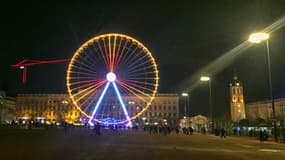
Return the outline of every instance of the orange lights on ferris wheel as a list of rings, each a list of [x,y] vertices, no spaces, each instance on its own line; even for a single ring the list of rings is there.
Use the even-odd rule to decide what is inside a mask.
[[[141,115],[147,110],[157,93],[159,76],[156,62],[151,53],[142,43],[131,37],[123,34],[113,33],[96,36],[92,38],[83,44],[74,54],[68,66],[66,79],[67,83],[67,89],[72,102],[82,114],[89,118],[89,122],[94,121],[102,123],[116,124],[127,123]],[[110,113],[108,118],[107,112],[104,109],[104,105],[102,103],[108,94],[107,93],[112,85],[114,90],[123,114],[124,118],[112,117]],[[121,98],[125,96],[135,98],[143,102],[144,106],[140,106],[141,110],[137,113],[129,116],[126,107],[127,101]]]

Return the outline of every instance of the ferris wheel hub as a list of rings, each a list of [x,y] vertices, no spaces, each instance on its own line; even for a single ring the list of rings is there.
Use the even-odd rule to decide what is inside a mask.
[[[112,82],[116,80],[116,76],[113,72],[109,72],[106,76],[107,80],[110,82]]]

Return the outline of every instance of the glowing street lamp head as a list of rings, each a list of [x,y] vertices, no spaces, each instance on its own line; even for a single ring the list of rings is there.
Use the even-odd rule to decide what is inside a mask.
[[[200,79],[200,81],[210,81],[210,77],[206,76],[201,76]]]
[[[106,76],[107,80],[110,82],[112,82],[116,80],[116,76],[113,72],[109,72]]]
[[[269,34],[267,33],[261,32],[257,32],[259,33],[254,33],[250,35],[248,41],[252,43],[259,43],[265,40],[269,39]]]

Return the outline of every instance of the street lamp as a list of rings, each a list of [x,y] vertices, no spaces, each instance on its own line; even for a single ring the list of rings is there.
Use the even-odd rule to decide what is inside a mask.
[[[267,60],[268,73],[269,91],[270,98],[271,102],[272,110],[272,114],[274,129],[274,136],[276,143],[278,140],[277,133],[277,129],[275,115],[275,106],[273,97],[272,86],[271,66],[270,61],[269,43],[269,37],[270,37],[268,33],[261,32],[257,32],[250,35],[248,41],[252,43],[261,43],[262,41],[266,41]]]
[[[184,92],[184,93],[181,94],[181,96],[186,98],[186,106],[187,104],[186,108],[184,108],[184,116],[187,117],[187,113],[188,113],[188,117],[190,117],[190,112],[189,107],[190,109],[189,104],[189,94]],[[185,110],[187,107],[188,112],[185,111]]]
[[[212,103],[212,98],[211,83],[211,78],[208,76],[201,76],[200,79],[200,81],[204,82],[208,82],[209,90],[209,98],[210,112],[210,118],[212,133],[213,131],[213,118]]]

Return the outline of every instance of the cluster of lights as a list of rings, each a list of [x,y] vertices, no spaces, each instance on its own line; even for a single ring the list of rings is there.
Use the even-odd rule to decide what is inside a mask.
[[[141,115],[150,105],[157,93],[159,79],[157,65],[150,51],[140,42],[133,38],[126,35],[115,33],[110,33],[97,36],[92,38],[86,42],[75,52],[68,65],[66,81],[67,81],[67,88],[71,102],[79,111],[89,119],[88,123],[92,124],[93,120],[100,123],[106,123],[95,117],[99,111],[100,105],[110,85],[112,85],[115,91],[121,107],[126,118],[124,121],[112,122],[108,124],[118,124],[127,123],[127,126],[131,126],[131,119],[134,119]],[[90,76],[90,80],[83,81],[77,73],[75,76],[76,69],[83,66],[86,66],[85,60],[81,62],[80,58],[82,54],[89,54],[94,52],[87,52],[91,45],[92,44],[98,47],[94,53],[98,53],[104,62],[109,73],[106,74],[106,78],[102,81],[99,79],[93,79]],[[140,55],[139,60],[149,62],[138,65],[139,61],[135,59],[130,64],[130,69],[129,76],[138,75],[138,72],[143,72],[139,66],[148,65],[149,69],[148,75],[153,74],[148,78],[154,80],[148,83],[147,87],[140,85],[146,83],[137,83],[137,80],[129,79],[118,80],[115,73],[121,68],[115,68],[133,55],[135,56]],[[136,108],[141,111],[131,117],[130,118],[127,112],[126,107],[119,92],[118,87],[119,87],[146,102],[144,107]],[[83,101],[83,103],[87,102],[89,98],[94,92],[99,91],[102,86],[103,90],[100,94],[99,92],[99,97],[94,106],[84,105],[78,102]],[[137,46],[140,50],[133,51],[131,55],[130,52],[124,52],[128,44]],[[87,108],[92,107],[93,111],[90,113],[86,112]],[[149,94],[142,91],[143,89],[151,92]],[[128,104],[131,105],[135,105],[135,101]],[[96,74],[95,68],[94,73]],[[81,73],[85,75],[85,73]]]

